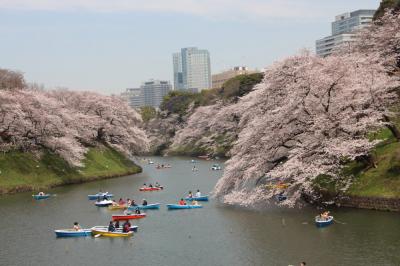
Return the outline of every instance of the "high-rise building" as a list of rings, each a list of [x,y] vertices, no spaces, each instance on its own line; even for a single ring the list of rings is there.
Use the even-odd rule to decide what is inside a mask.
[[[216,74],[212,75],[212,87],[213,89],[217,89],[221,88],[224,83],[228,80],[236,76],[246,74],[250,74],[260,72],[256,70],[250,70],[248,67],[244,66],[237,66],[229,70]]]
[[[145,82],[138,88],[128,88],[125,92],[121,94],[121,97],[127,101],[131,107],[135,108],[139,108],[145,106],[151,106],[155,108],[159,107],[162,101],[164,96],[168,94],[172,89],[172,87],[169,81],[155,80],[150,80]]]
[[[174,88],[177,90],[186,90],[194,92],[198,92],[202,90],[211,88],[211,75],[210,56],[208,51],[203,49],[199,49],[196,47],[190,47],[186,48],[182,48],[181,52],[173,54],[174,82]]]
[[[371,24],[374,14],[376,10],[358,10],[356,11],[342,14],[335,17],[335,21],[331,24],[332,31],[331,35],[316,41],[316,54],[319,56],[324,57],[332,54],[333,50],[340,45],[354,41],[355,36],[354,31]]]
[[[155,108],[159,107],[165,95],[166,96],[172,89],[172,87],[169,81],[155,80],[150,80],[145,82],[141,85],[141,89],[143,94],[144,100],[144,105],[147,106],[151,106]]]

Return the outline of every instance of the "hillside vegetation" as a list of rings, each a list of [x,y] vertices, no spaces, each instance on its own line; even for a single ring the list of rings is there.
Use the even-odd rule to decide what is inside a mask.
[[[56,154],[48,152],[44,152],[40,157],[30,153],[15,151],[0,154],[0,194],[27,191],[32,191],[45,190],[51,187],[60,185],[85,182],[94,180],[126,175],[141,172],[141,168],[128,159],[121,153],[112,148],[104,146],[99,146],[95,148],[90,148],[83,161],[84,167],[75,167],[71,166],[64,160]]]

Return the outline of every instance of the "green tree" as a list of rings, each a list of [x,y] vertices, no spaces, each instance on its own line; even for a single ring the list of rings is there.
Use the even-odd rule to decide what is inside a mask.
[[[157,112],[155,108],[151,106],[145,106],[140,108],[140,113],[142,118],[144,122],[148,122],[149,121],[157,116]]]
[[[374,20],[376,20],[380,18],[384,15],[386,9],[390,8],[394,9],[395,12],[399,12],[400,10],[400,0],[382,0],[379,7],[374,15]]]

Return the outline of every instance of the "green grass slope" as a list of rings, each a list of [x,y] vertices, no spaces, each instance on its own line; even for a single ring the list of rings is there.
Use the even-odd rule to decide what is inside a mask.
[[[91,148],[87,154],[84,163],[85,166],[81,168],[75,168],[71,167],[62,159],[58,156],[47,152],[40,157],[42,158],[37,158],[31,153],[14,152],[4,153],[0,154],[0,194],[43,189],[60,185],[85,182],[100,179],[108,178],[141,172],[141,168],[128,159],[122,154],[111,148],[102,146],[102,147]]]

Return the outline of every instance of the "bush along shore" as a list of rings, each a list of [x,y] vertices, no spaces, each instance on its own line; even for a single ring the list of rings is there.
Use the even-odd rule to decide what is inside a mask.
[[[39,156],[32,153],[27,153],[15,151],[0,154],[0,194],[7,194],[30,191],[46,190],[55,186],[87,182],[102,179],[111,178],[133,174],[140,173],[143,169],[118,151],[108,146],[98,146],[89,149],[83,161],[84,167],[74,167],[69,164],[59,156],[53,153],[48,152],[44,152]]]

